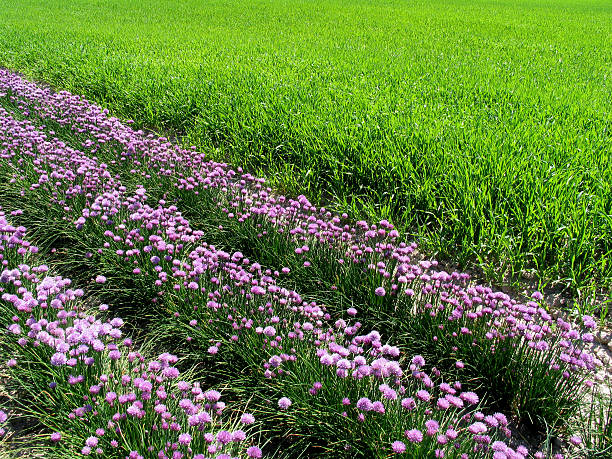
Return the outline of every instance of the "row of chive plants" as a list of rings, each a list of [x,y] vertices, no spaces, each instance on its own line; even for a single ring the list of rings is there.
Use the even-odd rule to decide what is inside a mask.
[[[213,343],[206,352],[215,359],[223,342],[227,362],[261,373],[258,386],[282,394],[274,410],[286,410],[296,402],[285,423],[289,426],[293,424],[328,428],[323,434],[329,444],[342,443],[342,450],[349,446],[366,455],[386,455],[390,450],[401,453],[407,448],[402,441],[392,439],[406,437],[412,444],[412,453],[444,455],[444,445],[449,445],[451,456],[487,450],[492,438],[487,433],[509,436],[506,418],[501,414],[486,417],[470,406],[478,404],[477,394],[461,391],[461,383],[447,384],[434,368],[433,379],[421,369],[425,362],[421,356],[414,357],[407,373],[399,362],[385,357],[399,358],[399,348],[382,344],[376,331],[358,336],[360,323],[350,325],[341,320],[325,328],[331,316],[313,302],[304,304],[297,292],[274,286],[274,277],[262,272],[260,266],[246,262],[240,254],[230,255],[203,244],[196,246],[197,238],[173,207],[152,209],[142,203],[146,200],[145,190],[139,187],[132,196],[123,199],[120,192],[106,193],[91,205],[95,209],[99,203],[100,213],[89,218],[91,228],[81,228],[78,234],[86,238],[85,246],[107,238],[101,250],[122,258],[114,268],[116,272],[126,269],[143,284],[150,283],[172,298],[165,302],[175,319],[190,313],[188,325],[196,336],[196,344]],[[50,162],[43,161],[38,149],[35,168],[45,164],[61,174],[66,172],[55,159],[67,152],[66,146],[44,148]],[[142,248],[143,253],[157,253],[149,259],[150,274],[129,264],[129,257],[140,251],[132,241],[153,243]],[[26,121],[14,123],[10,131],[12,140],[36,137],[39,133]],[[125,239],[110,233],[100,224],[106,215],[122,222],[117,228],[128,234]],[[168,282],[164,267],[178,278],[191,277],[179,283]],[[359,362],[359,377],[347,378],[350,368]],[[337,350],[348,356],[353,354],[354,363],[346,358],[339,364]],[[168,241],[180,241],[195,244],[191,250]],[[497,442],[495,448],[510,451],[505,443]],[[99,274],[95,282],[103,284],[110,281]],[[230,281],[220,292],[215,289],[224,283],[226,275]],[[177,258],[181,251],[187,253],[186,262]],[[283,338],[292,347],[283,353]],[[274,305],[279,307],[282,318],[274,313]],[[180,295],[182,286],[192,295]],[[44,195],[44,190],[34,189],[37,196]],[[76,158],[68,163],[83,166]],[[12,142],[23,153],[22,145]],[[159,277],[153,283],[146,278]],[[268,411],[268,417],[279,415]],[[434,407],[440,412],[433,416]],[[415,397],[398,397],[409,394]]]
[[[179,357],[163,352],[157,359],[146,358],[122,332],[124,321],[117,317],[103,321],[98,315],[109,308],[103,303],[96,312],[85,306],[87,297],[82,289],[73,288],[71,280],[57,275],[46,264],[39,264],[38,248],[27,241],[25,228],[12,226],[0,208],[0,258],[2,266],[0,277],[0,321],[7,332],[1,336],[2,356],[6,360],[10,387],[18,391],[13,404],[16,412],[36,420],[48,432],[40,440],[40,453],[46,456],[71,457],[75,454],[135,458],[154,456],[159,458],[208,457],[212,454],[226,458],[238,456],[262,457],[261,448],[252,444],[256,426],[254,416],[244,412],[239,418],[226,415],[226,406],[217,390],[203,390],[198,382],[191,382],[188,374],[182,377],[175,365]],[[6,411],[0,411],[0,422],[5,423],[8,417]],[[18,216],[21,211],[12,211],[10,218]]]
[[[173,311],[177,323],[169,322],[172,331],[181,323],[190,343],[209,343],[216,332],[204,329],[196,311],[184,310],[198,304],[215,310],[227,307],[214,296],[220,292],[199,285],[203,269],[226,270],[224,263],[216,266],[217,250],[204,244],[189,253],[188,262],[175,256],[187,244],[192,244],[213,231],[190,230],[189,223],[174,206],[160,200],[157,209],[146,207],[147,194],[162,190],[166,197],[184,204],[191,198],[190,210],[206,210],[209,222],[227,224],[216,232],[256,234],[246,242],[261,242],[252,246],[268,261],[276,251],[278,259],[291,265],[284,276],[297,283],[314,271],[311,289],[324,286],[344,300],[354,302],[350,291],[356,292],[361,311],[365,324],[376,323],[376,316],[396,316],[398,322],[421,332],[401,335],[405,347],[434,348],[437,363],[454,362],[453,368],[467,367],[477,374],[487,367],[504,369],[510,364],[523,371],[516,380],[523,385],[518,392],[507,391],[518,411],[539,407],[542,394],[555,390],[564,406],[550,408],[550,414],[570,412],[575,390],[582,390],[586,370],[594,369],[592,356],[582,350],[581,340],[590,341],[589,333],[581,334],[566,322],[552,323],[551,317],[534,301],[523,306],[492,290],[467,284],[465,275],[436,272],[434,262],[409,263],[415,245],[397,243],[398,235],[386,221],[374,228],[361,221],[356,227],[339,226],[340,218],[312,207],[303,197],[296,201],[286,200],[263,188],[262,181],[246,175],[240,177],[224,165],[205,162],[201,155],[183,151],[160,139],[140,135],[79,98],[64,93],[54,94],[8,74],[6,87],[10,100],[23,116],[32,114],[71,132],[84,149],[90,149],[88,156],[55,139],[65,152],[60,169],[69,164],[73,168],[68,195],[56,182],[63,194],[51,190],[49,177],[66,178],[65,169],[58,173],[58,152],[51,153],[53,165],[21,163],[21,171],[32,171],[30,177],[12,172],[15,190],[27,183],[43,206],[51,202],[64,206],[55,217],[70,234],[69,220],[79,229],[84,251],[107,237],[103,247],[84,253],[113,275],[132,262],[139,265],[126,274],[139,278],[158,275],[155,282],[143,282],[135,289],[164,296],[164,307]],[[331,362],[316,344],[319,363],[336,368],[336,376],[359,378],[361,365],[331,351]],[[283,368],[292,355],[271,355],[264,365],[264,376],[296,373]],[[227,331],[205,352],[216,356],[223,342],[242,349],[239,335]],[[142,229],[165,228],[166,240],[158,234],[146,241]],[[245,258],[241,253],[229,259],[229,279],[234,279],[232,270]],[[82,197],[87,186],[101,194],[89,196],[90,202],[83,206]],[[74,193],[74,178],[87,180],[86,187]],[[254,366],[261,365],[261,355],[243,357]],[[115,234],[109,229],[100,234],[100,222],[111,222]],[[322,313],[327,320],[341,312],[341,307]],[[77,214],[69,217],[70,208],[63,196],[68,196]],[[167,252],[171,255],[154,255],[147,261],[145,252]],[[135,186],[133,178],[147,182],[147,189]],[[152,292],[165,284],[172,284],[172,290]],[[438,399],[437,409],[444,411],[447,403]],[[594,327],[593,321],[585,317],[585,327]],[[525,387],[525,374],[531,375],[531,384]],[[209,324],[218,331],[216,321],[208,317]],[[343,302],[330,300],[326,303],[336,307]],[[102,155],[108,160],[106,165],[97,162]],[[263,345],[275,349],[272,339]],[[210,281],[221,286],[218,275]],[[322,329],[318,323],[314,327],[320,336]],[[314,384],[307,392],[319,392]],[[248,324],[248,313],[240,318]],[[211,263],[208,250],[215,253]],[[246,296],[259,294],[245,290]],[[144,243],[135,249],[135,241]],[[235,321],[231,327],[242,327]],[[279,314],[270,319],[281,320]]]
[[[294,285],[299,285],[303,294],[315,290],[319,295],[323,284],[332,295],[324,298],[328,306],[349,301],[370,312],[361,319],[373,318],[374,326],[379,325],[386,312],[392,311],[391,317],[396,318],[398,310],[412,314],[415,310],[396,304],[397,286],[411,279],[413,272],[403,277],[401,271],[410,260],[406,255],[414,251],[414,245],[402,251],[393,251],[391,245],[377,244],[374,249],[366,244],[353,245],[343,254],[339,242],[355,242],[347,232],[355,232],[355,228],[339,225],[341,219],[322,209],[314,209],[303,196],[284,205],[285,198],[271,195],[270,189],[262,189],[262,180],[245,175],[234,181],[235,173],[222,164],[206,163],[202,155],[192,154],[175,158],[158,155],[169,148],[163,139],[141,139],[111,118],[109,123],[103,110],[98,110],[89,121],[79,110],[89,111],[88,105],[68,94],[59,95],[77,103],[79,109],[60,103],[49,113],[49,105],[38,106],[38,87],[34,91],[19,79],[17,85],[25,84],[27,90],[21,94],[25,109],[42,112],[46,121],[70,126],[68,140],[73,140],[74,134],[93,132],[81,145],[103,155],[110,142],[116,141],[118,149],[112,150],[113,154],[124,151],[127,156],[135,155],[139,149],[143,163],[152,159],[153,170],[159,168],[162,174],[180,177],[175,183],[152,183],[156,177],[144,172],[148,187],[156,185],[165,190],[179,190],[173,197],[173,202],[180,201],[182,210],[186,209],[196,227],[214,228],[206,233],[206,240],[220,239],[231,247],[251,252],[260,260],[271,266],[281,260],[293,269]],[[520,352],[512,359],[517,365],[506,366],[507,356],[499,359],[501,365],[492,365],[488,353],[475,352],[474,374],[487,393],[503,406],[514,406],[519,415],[537,421],[541,418],[549,425],[557,413],[566,413],[576,407],[574,397],[560,397],[561,405],[540,403],[551,391],[550,384],[524,388],[524,381],[532,381],[532,367],[518,364],[524,354]],[[419,340],[422,353],[430,350],[432,339],[440,338],[440,332],[432,335],[430,323],[424,333],[421,321],[388,320],[385,324],[387,331],[399,325],[404,329],[394,333],[399,339],[403,336],[415,347],[415,339]],[[358,221],[357,228],[363,230],[365,242],[388,229],[388,235],[395,239],[399,235],[385,222],[381,222],[382,229]],[[411,298],[417,291],[418,301],[411,300],[409,305],[435,303],[440,297],[437,291],[407,289],[403,291]],[[436,346],[431,356],[436,362],[448,355],[447,348]],[[362,268],[367,261],[368,269],[378,271],[382,278],[362,276]],[[339,266],[352,259],[351,270],[340,269],[328,260],[337,260]],[[386,254],[386,258],[361,256],[369,251]],[[318,242],[316,250],[310,250],[306,235]],[[469,330],[468,326],[448,330],[448,335]],[[529,314],[540,305],[533,303],[526,305]],[[486,289],[477,293],[477,305],[481,295],[493,293]],[[453,279],[466,280],[464,274],[453,273]],[[393,256],[405,263],[398,269]],[[435,261],[421,263],[423,267],[435,266]],[[126,167],[115,169],[119,174],[128,172]],[[519,305],[513,309],[524,312],[525,306]],[[550,324],[551,318],[545,312],[544,321]],[[111,168],[116,158],[112,155],[109,159]],[[507,296],[497,294],[499,299],[508,301]],[[515,400],[517,394],[528,400]],[[151,149],[156,154],[151,158],[148,153]],[[206,175],[197,169],[206,167]],[[434,293],[424,299],[422,293]],[[177,162],[165,169],[169,161]],[[212,196],[211,190],[222,190]],[[399,274],[391,278],[394,269]],[[543,315],[539,307],[535,314]],[[540,325],[535,324],[536,336]],[[590,341],[591,335],[586,334],[585,339]],[[494,341],[491,348],[499,348]],[[121,161],[127,160],[122,152]],[[467,351],[470,346],[460,346]],[[161,148],[156,142],[162,140]],[[135,173],[132,168],[127,175]]]
[[[558,377],[564,371],[557,371],[554,378],[547,378],[549,360],[538,366],[524,365],[525,353],[550,349],[540,338],[554,334],[554,327],[569,328],[565,322],[553,324],[552,317],[535,301],[522,305],[510,300],[507,295],[478,286],[466,289],[466,274],[435,272],[436,261],[409,264],[416,245],[395,244],[399,235],[388,222],[370,226],[364,221],[352,227],[328,211],[314,208],[303,196],[294,201],[273,194],[263,186],[263,181],[246,174],[239,176],[225,165],[206,161],[203,155],[179,150],[162,139],[139,136],[100,109],[92,111],[89,104],[67,93],[55,94],[42,90],[53,102],[41,103],[40,89],[8,73],[10,93],[15,89],[17,105],[28,113],[32,111],[60,128],[68,126],[67,142],[77,140],[78,145],[107,160],[107,168],[125,181],[135,175],[146,180],[149,194],[157,195],[156,189],[171,195],[171,202],[177,202],[199,229],[205,229],[205,240],[214,240],[256,257],[259,261],[280,270],[282,263],[292,271],[291,280],[304,296],[315,291],[319,298],[325,290],[324,303],[341,311],[348,302],[362,311],[362,320],[373,327],[382,326],[399,341],[410,343],[411,347],[451,370],[453,357],[465,360],[482,390],[501,408],[512,409],[519,417],[532,423],[555,424],[575,411],[578,406],[571,383],[559,393]],[[571,346],[562,358],[573,366],[593,368],[589,358]],[[523,346],[500,346],[499,341],[515,335],[529,339],[519,341]],[[590,343],[592,335],[587,332],[579,336]],[[592,327],[593,321],[586,317],[585,326]],[[546,353],[539,352],[539,361],[545,360]],[[401,320],[417,315],[420,320]],[[484,303],[490,307],[474,312]],[[441,311],[431,320],[432,310]],[[483,347],[494,352],[481,352]],[[536,292],[534,300],[542,300]],[[449,344],[433,346],[437,342]]]
[[[380,290],[379,289],[379,291],[380,291]]]

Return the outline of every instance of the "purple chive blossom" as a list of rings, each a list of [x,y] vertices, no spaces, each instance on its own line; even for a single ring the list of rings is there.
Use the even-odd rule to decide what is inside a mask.
[[[575,446],[580,446],[578,445],[582,444],[582,440],[580,436],[573,435],[575,436],[571,436],[569,440],[571,444]]]
[[[487,428],[485,424],[481,422],[476,422],[474,423],[468,427],[469,432],[476,435],[481,434],[487,432]]]
[[[258,459],[262,458],[263,452],[262,454],[262,450],[258,447],[256,446],[252,446],[247,449],[246,453],[249,458]]]
[[[376,401],[372,403],[372,411],[376,412],[377,413],[383,414],[385,413],[385,409],[383,404],[380,401]]]
[[[243,413],[241,417],[240,422],[246,425],[249,425],[254,423],[255,421],[255,419],[253,415],[249,413]]]
[[[392,451],[397,454],[400,454],[406,451],[406,445],[401,441],[394,441],[391,446]]]
[[[85,442],[86,446],[90,447],[91,448],[95,448],[98,444],[98,438],[94,436],[91,436],[87,438]]]
[[[411,410],[415,408],[416,407],[416,403],[414,399],[410,397],[402,399],[401,404],[402,407],[407,410]]]
[[[59,432],[55,432],[50,435],[50,440],[53,442],[57,442],[61,441],[62,437],[61,433]]]
[[[231,442],[232,440],[232,436],[229,431],[223,430],[222,430],[217,433],[217,440],[220,444],[225,445]]]
[[[450,402],[445,398],[441,398],[437,400],[436,405],[440,410],[447,410],[450,406]]]
[[[218,353],[218,348],[215,346],[210,346],[207,351],[209,354],[214,355]]]
[[[594,329],[597,327],[596,322],[593,317],[588,315],[584,315],[582,319],[585,327],[590,329]]]
[[[241,442],[245,440],[246,438],[246,433],[242,430],[237,430],[233,432],[232,433],[232,442]]]
[[[384,288],[383,287],[379,287],[375,289],[375,295],[381,297],[385,296],[386,292]]]
[[[167,378],[169,379],[173,379],[178,377],[179,375],[179,370],[173,367],[167,367],[162,370],[162,375]]]
[[[178,438],[178,442],[183,445],[189,445],[191,442],[192,438],[190,434],[186,433],[181,433]]]
[[[414,443],[420,443],[423,439],[423,434],[420,430],[416,429],[410,429],[412,430],[407,430],[405,433],[406,438],[411,442]]]
[[[60,366],[65,365],[67,361],[67,356],[63,353],[58,353],[60,352],[53,354],[50,360],[52,365],[56,366]]]
[[[210,402],[217,402],[221,397],[221,393],[215,390],[209,390],[204,393],[205,398]]]
[[[464,392],[460,394],[460,398],[465,401],[465,402],[473,405],[478,403],[479,399],[478,395],[473,392]]]
[[[433,436],[438,432],[439,428],[439,423],[432,419],[425,422],[425,426],[427,430],[426,432],[428,436]]]
[[[278,405],[282,410],[286,410],[287,409],[292,405],[292,401],[288,398],[287,397],[283,397],[278,400]]]
[[[255,295],[264,295],[266,292],[267,291],[263,288],[259,286],[253,286],[251,289],[251,293],[252,293]]]
[[[95,279],[95,282],[101,284],[105,283],[107,279],[106,277],[102,275],[97,275]]]
[[[371,400],[365,397],[362,397],[357,401],[356,406],[359,410],[364,411],[371,411],[372,409],[372,404]]]

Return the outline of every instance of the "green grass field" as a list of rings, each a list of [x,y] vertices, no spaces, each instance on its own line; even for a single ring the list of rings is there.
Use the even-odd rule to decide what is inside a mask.
[[[611,135],[612,2],[608,0],[476,0],[380,1],[304,0],[230,1],[54,0],[3,0],[0,6],[0,65],[89,97],[139,125],[171,133],[215,156],[269,177],[283,192],[307,194],[312,200],[351,210],[353,216],[386,217],[415,235],[431,254],[465,265],[479,265],[495,282],[534,273],[541,283],[586,295],[593,288],[609,289],[612,273],[612,186]]]

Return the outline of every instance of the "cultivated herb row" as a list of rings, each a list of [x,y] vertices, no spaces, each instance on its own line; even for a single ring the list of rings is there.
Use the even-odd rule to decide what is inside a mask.
[[[568,421],[579,412],[582,397],[595,387],[593,376],[599,364],[590,351],[595,321],[587,315],[576,324],[552,318],[537,292],[524,304],[490,288],[473,284],[465,274],[440,270],[436,261],[424,259],[386,220],[374,225],[315,207],[303,196],[293,200],[273,192],[262,180],[157,137],[134,130],[78,96],[50,91],[3,70],[0,79],[1,174],[6,179],[1,191],[4,207],[10,209],[4,258],[2,310],[6,320],[10,375],[29,389],[35,401],[50,388],[62,399],[62,411],[54,410],[53,400],[35,406],[60,448],[89,454],[191,457],[200,453],[210,456],[259,455],[258,442],[268,455],[319,454],[376,457],[405,453],[410,456],[455,457],[469,456],[526,457],[528,450],[512,441],[509,420],[550,426],[567,442],[579,448],[591,448],[569,431]],[[41,270],[18,258],[25,255],[22,222],[55,268],[72,275],[94,297],[109,303],[109,311],[122,314],[132,335],[153,347],[171,346],[191,380],[178,381],[177,357],[166,353],[149,361],[121,339],[121,319],[103,320],[78,309],[83,290],[69,290],[70,280],[41,275]],[[212,384],[224,390],[233,401],[226,410],[218,392],[199,388]],[[247,407],[259,421],[255,426],[238,428],[244,414]],[[40,304],[57,297],[56,307]],[[91,432],[94,418],[102,430]]]

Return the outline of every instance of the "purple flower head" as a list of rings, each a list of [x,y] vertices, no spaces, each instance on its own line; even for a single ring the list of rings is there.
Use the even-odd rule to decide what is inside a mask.
[[[531,295],[531,298],[535,300],[536,301],[541,301],[543,298],[543,296],[541,292],[537,291]]]
[[[97,437],[93,436],[91,436],[87,438],[85,442],[86,446],[93,448],[97,446],[99,441]]]
[[[396,400],[397,398],[397,392],[389,386],[386,384],[382,384],[379,388],[385,398],[389,400]]]
[[[427,430],[427,432],[426,432],[428,436],[432,436],[436,434],[438,432],[439,428],[439,423],[435,420],[431,419],[425,422],[425,426]]]
[[[412,358],[412,364],[413,364],[418,368],[420,368],[425,365],[425,360],[421,355],[417,355]]]
[[[595,329],[597,326],[596,322],[592,316],[588,315],[584,315],[582,318],[584,326],[587,328],[591,329]]]
[[[253,286],[251,289],[251,293],[252,293],[255,295],[264,295],[266,292],[267,291],[263,288],[259,286]]]
[[[445,398],[439,398],[436,403],[436,406],[441,410],[447,410],[450,406],[450,402]]]
[[[481,434],[487,432],[487,428],[485,424],[481,422],[476,422],[474,423],[468,427],[469,432],[476,435]]]
[[[66,354],[58,352],[54,354],[53,354],[50,360],[52,365],[57,366],[61,366],[66,364],[67,360]]]
[[[415,408],[416,407],[416,403],[414,399],[411,397],[406,398],[402,399],[401,404],[402,407],[407,410],[411,410]]]
[[[575,446],[580,446],[578,445],[582,444],[582,439],[580,436],[574,435],[575,436],[571,436],[569,440],[571,444]]]
[[[376,401],[372,403],[372,411],[376,412],[377,413],[384,414],[385,412],[385,408],[382,402],[378,401]]]
[[[400,454],[406,451],[406,445],[401,441],[394,441],[391,446],[392,451],[397,454]]]
[[[283,410],[284,410],[288,409],[291,405],[292,403],[290,399],[286,397],[283,397],[278,400],[278,406]]]
[[[162,370],[162,375],[167,378],[170,379],[174,379],[178,377],[179,376],[179,372],[177,368],[173,367],[167,367]]]
[[[240,422],[246,425],[250,425],[250,424],[254,423],[255,419],[253,415],[249,413],[243,413],[241,417]]]
[[[190,434],[186,433],[181,433],[178,438],[178,442],[183,445],[189,445],[191,442],[192,438]]]
[[[259,447],[255,446],[252,446],[247,449],[246,453],[249,458],[258,459],[262,458],[262,451]]]
[[[220,444],[225,445],[231,442],[232,441],[232,437],[231,433],[225,430],[222,430],[217,433],[217,440]]]
[[[412,430],[407,430],[405,433],[406,438],[411,442],[414,443],[420,443],[423,439],[423,434],[420,430],[416,429],[410,429]]]
[[[245,440],[246,438],[246,433],[242,430],[235,430],[237,431],[232,432],[232,441],[235,442],[241,442]]]
[[[357,401],[356,406],[359,410],[364,411],[371,411],[372,409],[372,404],[371,400],[365,397],[362,397]]]
[[[215,402],[219,401],[221,397],[221,393],[215,390],[209,390],[204,393],[204,397],[210,402]]]
[[[496,413],[492,416],[503,426],[507,426],[508,425],[508,421],[505,415],[501,413]]]
[[[465,402],[474,405],[472,404],[476,404],[480,401],[478,395],[473,392],[464,392],[460,394],[460,398],[465,401]]]
[[[499,426],[499,422],[494,416],[488,415],[486,417],[485,415],[484,422],[490,427],[491,427],[495,428]]]

